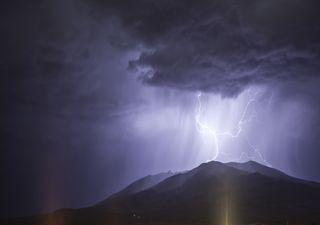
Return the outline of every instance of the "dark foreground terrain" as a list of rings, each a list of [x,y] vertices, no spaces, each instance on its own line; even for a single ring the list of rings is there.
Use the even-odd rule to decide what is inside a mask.
[[[156,225],[177,224],[217,224],[221,225],[254,224],[277,224],[282,225],[297,224],[320,224],[320,184],[293,178],[279,171],[251,161],[244,163],[223,163],[212,161],[201,165],[193,170],[178,174],[166,173],[145,177],[133,183],[123,190],[92,207],[79,209],[62,209],[50,214],[35,216],[2,220],[0,224],[33,224],[64,225],[62,224],[77,225],[86,224],[90,225],[101,224],[120,225],[128,224],[152,224]]]

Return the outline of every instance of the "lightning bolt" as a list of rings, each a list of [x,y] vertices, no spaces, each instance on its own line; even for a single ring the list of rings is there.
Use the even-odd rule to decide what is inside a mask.
[[[225,137],[232,138],[238,138],[241,134],[245,134],[244,135],[246,142],[255,155],[251,156],[247,152],[242,152],[237,160],[239,161],[243,159],[253,159],[257,156],[266,166],[273,167],[264,157],[260,150],[252,144],[248,136],[247,132],[244,131],[243,125],[252,121],[252,118],[247,119],[248,111],[250,107],[252,107],[257,100],[257,96],[261,93],[257,92],[252,95],[246,104],[244,109],[238,122],[237,123],[237,128],[235,132],[227,131],[222,132],[218,132],[213,129],[207,125],[201,120],[201,116],[204,110],[203,109],[201,98],[202,94],[200,91],[197,95],[197,106],[195,116],[196,127],[198,132],[202,134],[208,133],[213,138],[215,149],[214,154],[212,160],[216,160],[220,155],[229,155],[225,152],[222,152],[220,148],[220,139]],[[246,94],[250,95],[250,88]]]
[[[201,122],[201,114],[203,110],[202,108],[201,97],[202,93],[200,91],[197,96],[198,101],[198,105],[195,118],[196,123],[196,127],[198,131],[198,132],[203,134],[207,132],[211,135],[214,141],[215,145],[215,152],[212,160],[214,160],[218,157],[220,153],[218,140],[218,136],[215,131],[205,124],[206,123]]]

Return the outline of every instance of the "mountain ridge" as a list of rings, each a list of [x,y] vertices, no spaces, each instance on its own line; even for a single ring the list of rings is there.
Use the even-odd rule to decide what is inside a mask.
[[[202,164],[188,171],[180,173],[164,173],[144,177],[130,184],[122,190],[97,204],[87,208],[61,211],[49,215],[50,218],[59,218],[58,223],[63,218],[66,223],[71,225],[92,224],[120,224],[211,224],[222,223],[221,218],[225,210],[225,203],[229,201],[230,220],[239,225],[244,224],[259,223],[277,225],[290,222],[297,224],[302,223],[320,222],[320,184],[303,180],[289,176],[278,170],[250,161],[243,163],[224,163],[211,161]],[[26,224],[25,220],[24,223],[9,223],[13,224]],[[40,224],[34,222],[28,224]]]

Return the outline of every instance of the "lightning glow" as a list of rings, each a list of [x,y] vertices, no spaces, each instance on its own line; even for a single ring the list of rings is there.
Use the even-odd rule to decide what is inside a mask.
[[[204,134],[209,134],[213,141],[214,145],[213,156],[211,160],[215,160],[221,155],[229,156],[227,152],[222,151],[220,143],[223,138],[239,138],[242,133],[248,146],[253,152],[255,155],[251,156],[245,152],[241,152],[239,159],[232,159],[239,161],[245,159],[249,160],[253,159],[257,157],[266,165],[271,166],[271,164],[265,159],[263,155],[258,148],[253,145],[250,140],[247,133],[245,131],[243,125],[252,121],[253,114],[250,118],[248,115],[248,111],[250,107],[254,107],[254,104],[257,100],[257,96],[261,93],[257,92],[250,96],[250,90],[246,92],[250,97],[243,110],[240,118],[237,124],[237,129],[233,132],[229,130],[227,131],[220,132],[211,127],[201,120],[201,117],[204,111],[202,102],[201,98],[203,93],[199,92],[197,95],[197,104],[195,116],[196,128],[199,133]]]

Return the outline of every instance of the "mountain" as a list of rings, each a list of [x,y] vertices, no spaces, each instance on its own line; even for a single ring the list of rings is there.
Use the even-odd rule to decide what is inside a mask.
[[[264,224],[307,224],[320,223],[320,184],[293,178],[275,169],[251,161],[244,163],[224,163],[212,161],[201,165],[187,172],[176,174],[165,174],[145,177],[133,183],[123,190],[92,207],[80,209],[66,209],[50,214],[39,217],[23,218],[6,221],[6,224],[48,224],[48,220],[52,224],[112,224],[116,225],[129,224],[157,224],[161,225],[172,224],[251,224],[255,223]]]

